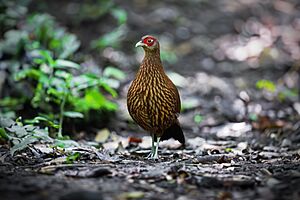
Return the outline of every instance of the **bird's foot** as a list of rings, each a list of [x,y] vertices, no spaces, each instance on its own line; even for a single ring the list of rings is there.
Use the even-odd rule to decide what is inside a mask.
[[[146,158],[148,159],[152,159],[153,157],[153,152],[151,151]]]
[[[157,158],[158,160],[158,149],[160,137],[157,137],[157,141],[155,146],[154,140],[154,136],[152,133],[152,145],[150,154],[145,158],[150,159],[156,160]]]
[[[158,159],[158,155],[156,154],[155,156],[155,153],[151,152],[150,152],[148,156],[146,158],[150,160],[154,160]]]

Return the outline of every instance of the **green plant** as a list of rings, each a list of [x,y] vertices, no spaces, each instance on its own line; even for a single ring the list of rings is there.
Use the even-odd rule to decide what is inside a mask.
[[[277,85],[273,82],[269,80],[260,80],[256,82],[256,86],[258,89],[266,91],[272,93],[279,101],[283,101],[287,99],[296,99],[298,95],[298,92],[296,88],[289,88],[284,85],[280,84],[277,84]]]
[[[199,114],[195,114],[197,115],[194,115],[194,121],[196,124],[200,124],[203,120],[203,116]]]
[[[270,92],[275,92],[276,90],[276,86],[272,81],[263,79],[264,80],[260,80],[256,82],[256,87],[259,89],[264,89]]]
[[[6,140],[11,142],[12,148],[11,146],[10,152],[12,155],[17,151],[19,151],[25,149],[29,145],[41,140],[45,142],[53,142],[53,140],[48,134],[48,129],[46,128],[42,129],[42,128],[30,125],[23,125],[23,124],[19,118],[15,121],[11,120],[12,119],[4,118],[0,117],[0,138],[2,138]]]
[[[0,53],[7,55],[7,59],[2,62],[9,72],[8,77],[8,82],[12,85],[11,90],[16,90],[19,96],[8,96],[0,101],[0,109],[6,112],[11,111],[4,106],[8,105],[14,110],[18,104],[18,109],[24,109],[24,104],[29,101],[29,105],[33,108],[37,116],[30,120],[24,120],[25,123],[36,125],[41,125],[49,128],[49,131],[56,130],[58,138],[62,138],[63,126],[64,118],[82,118],[88,115],[90,110],[104,110],[113,111],[117,109],[116,104],[107,99],[107,96],[116,97],[117,93],[114,88],[117,82],[124,77],[124,73],[113,67],[108,67],[100,74],[82,73],[82,66],[71,60],[79,47],[80,43],[74,35],[66,32],[64,28],[59,27],[51,16],[44,14],[40,15],[38,14],[28,18],[19,30],[11,30],[5,33],[5,38],[0,44]]]
[[[79,160],[81,156],[80,152],[75,152],[67,156],[66,161],[67,164],[71,164],[75,162],[73,161],[78,161]]]
[[[91,42],[91,47],[94,48],[98,49],[102,49],[109,46],[114,48],[118,48],[120,47],[120,43],[125,35],[127,31],[127,30],[126,26],[122,25],[110,32],[105,34],[98,39]]]
[[[32,85],[34,88],[34,94],[31,100],[31,105],[35,108],[39,109],[43,114],[43,117],[35,118],[31,123],[40,123],[40,121],[46,121],[48,126],[54,128],[58,128],[58,137],[62,137],[62,128],[64,117],[75,118],[83,118],[85,113],[86,115],[90,109],[105,109],[113,111],[117,108],[116,104],[108,101],[99,89],[100,86],[114,97],[118,94],[100,76],[90,74],[74,75],[70,71],[80,69],[80,65],[69,60],[55,59],[52,57],[51,52],[44,50],[36,50],[36,55],[30,68],[21,70],[15,74],[15,80],[20,81],[25,79],[28,81],[35,81]]]
[[[16,151],[21,151],[29,147],[33,147],[29,149],[33,151],[34,143],[40,142],[44,143],[49,144],[54,148],[61,147],[59,148],[75,147],[80,145],[76,142],[65,137],[63,140],[59,139],[54,139],[49,136],[49,131],[48,127],[42,128],[38,126],[34,125],[27,124],[27,125],[23,123],[20,117],[16,119],[16,121],[12,120],[12,119],[0,117],[0,139],[9,142],[7,143],[11,146],[10,151],[11,155],[14,155]],[[35,117],[38,118],[40,117]]]
[[[29,38],[33,43],[32,48],[43,48],[53,52],[53,56],[57,58],[64,59],[71,57],[78,49],[80,45],[80,43],[75,35],[66,32],[65,29],[57,25],[53,17],[49,15],[45,14],[37,14],[28,18],[26,26],[23,28],[30,34]]]
[[[111,8],[110,12],[112,16],[116,19],[118,25],[117,26],[115,29],[103,35],[97,39],[92,41],[91,43],[91,47],[94,48],[98,49],[102,49],[109,46],[115,48],[119,48],[122,40],[126,35],[128,30],[127,29],[126,22],[127,24],[127,12],[124,10],[120,8]]]

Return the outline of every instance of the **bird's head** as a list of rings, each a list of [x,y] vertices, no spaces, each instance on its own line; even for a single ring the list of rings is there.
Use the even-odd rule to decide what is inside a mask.
[[[143,47],[145,51],[150,51],[148,50],[152,51],[158,49],[159,49],[159,44],[158,40],[154,37],[150,35],[146,35],[145,37],[144,35],[140,41],[136,43],[135,47]]]

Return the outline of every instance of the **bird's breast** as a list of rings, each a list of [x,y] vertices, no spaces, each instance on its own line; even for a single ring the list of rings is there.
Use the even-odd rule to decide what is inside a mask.
[[[165,80],[165,78],[158,74],[150,76],[142,76],[142,79],[138,77],[133,81],[131,86],[128,92],[128,97],[127,99],[129,112],[136,122],[140,125],[145,129],[154,132],[163,132],[172,122],[176,120],[176,116],[175,107],[174,101],[172,101],[173,97],[172,87],[168,87],[168,85]]]

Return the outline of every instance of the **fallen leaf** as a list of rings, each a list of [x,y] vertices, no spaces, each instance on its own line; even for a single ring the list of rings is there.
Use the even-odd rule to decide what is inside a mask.
[[[139,145],[142,149],[146,149],[151,148],[151,142],[152,144],[151,140],[152,140],[150,136],[144,136],[143,138],[142,136],[142,141]]]
[[[127,199],[125,200],[130,199],[139,199],[144,197],[144,192],[140,191],[132,191],[134,192],[129,192],[123,193],[121,194],[120,199]]]
[[[104,128],[97,132],[95,139],[94,139],[96,142],[103,143],[107,141],[110,135],[110,131],[106,128]]]
[[[286,122],[282,120],[273,120],[271,119],[267,116],[259,116],[257,122],[252,122],[253,129],[254,128],[259,130],[263,130],[262,131],[267,129],[276,128],[283,128],[286,124]]]
[[[179,142],[180,141],[175,140],[173,138],[160,142],[160,146],[163,148],[173,149],[177,149],[183,145]]]
[[[240,122],[238,123],[229,123],[225,125],[220,127],[216,127],[217,131],[217,135],[219,138],[234,137],[239,137],[245,134],[251,130],[251,126],[248,124],[244,122]]]
[[[140,138],[133,137],[129,137],[129,143],[141,143],[142,141],[142,139]]]
[[[111,150],[115,151],[116,150],[120,148],[120,146],[121,144],[123,149],[124,147],[124,149],[128,146],[129,142],[128,143],[128,138],[122,137],[114,134],[112,135],[111,136],[111,137],[113,141],[104,143],[103,145],[104,149]]]

